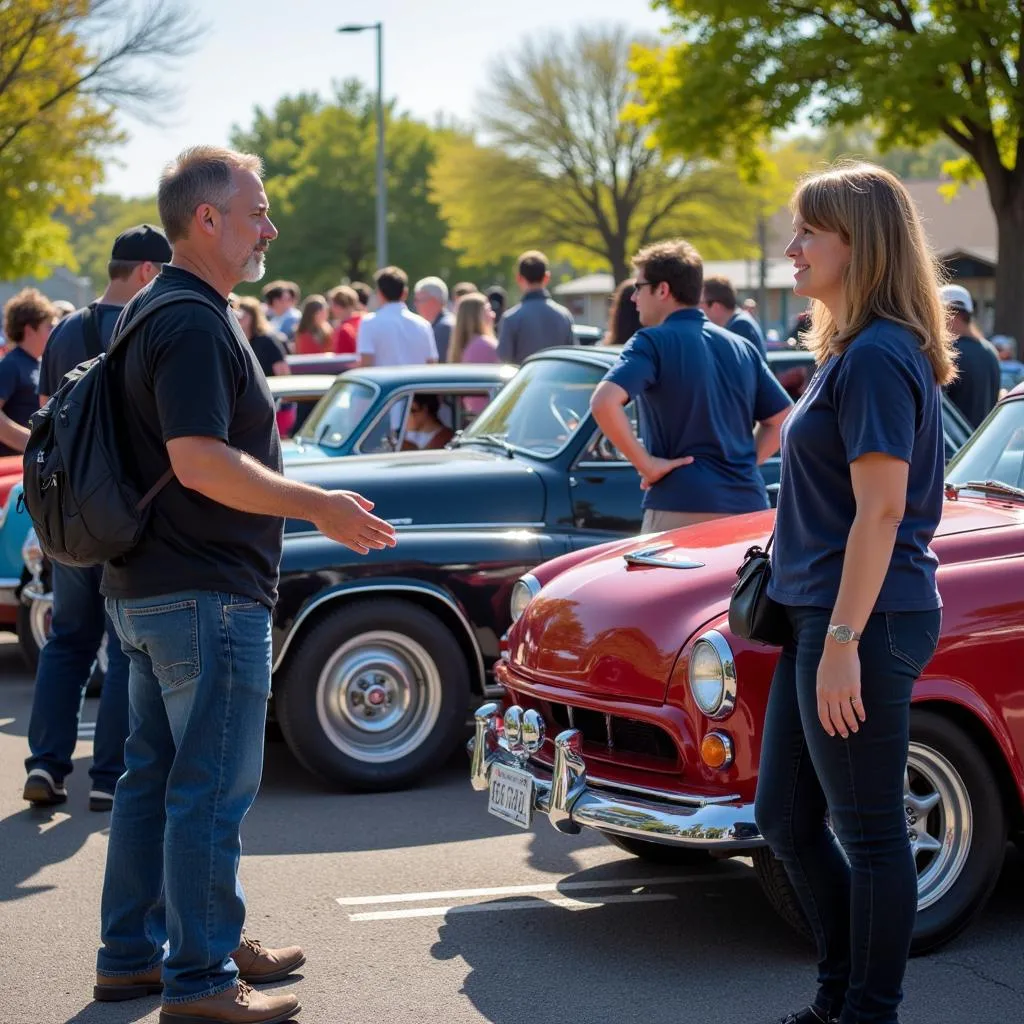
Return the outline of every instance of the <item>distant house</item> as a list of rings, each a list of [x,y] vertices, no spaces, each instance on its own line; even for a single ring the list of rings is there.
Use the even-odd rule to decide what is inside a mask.
[[[912,181],[906,183],[924,221],[932,245],[950,277],[968,288],[975,300],[981,330],[991,332],[995,298],[996,224],[984,186],[961,188],[951,202],[939,194],[940,181]],[[758,312],[765,329],[775,328],[783,337],[806,303],[792,293],[793,273],[790,261],[782,255],[791,238],[791,213],[783,209],[769,221],[765,286],[767,305]],[[590,274],[554,287],[553,292],[581,323],[602,327],[606,326],[608,306],[615,284],[610,274]],[[747,297],[757,298],[760,281],[760,263],[757,259],[705,262],[705,276],[725,276],[732,281],[741,301]]]

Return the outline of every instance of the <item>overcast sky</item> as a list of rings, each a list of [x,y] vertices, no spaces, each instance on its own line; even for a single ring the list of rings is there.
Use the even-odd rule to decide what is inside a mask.
[[[208,28],[197,50],[182,62],[167,84],[180,96],[169,122],[158,128],[127,117],[122,122],[132,139],[114,152],[103,189],[129,196],[153,194],[162,166],[182,148],[197,143],[226,144],[232,124],[249,125],[254,106],[271,107],[280,96],[305,91],[329,92],[332,80],[355,76],[375,88],[375,34],[339,35],[335,30],[342,23],[384,22],[384,93],[403,109],[431,122],[439,114],[470,120],[476,96],[486,81],[488,64],[496,55],[518,46],[527,33],[568,30],[603,23],[628,24],[641,33],[652,33],[668,24],[664,13],[652,11],[646,0],[566,0],[520,5],[530,13],[517,22],[514,18],[517,5],[504,0],[386,0],[371,2],[302,0],[192,0]]]

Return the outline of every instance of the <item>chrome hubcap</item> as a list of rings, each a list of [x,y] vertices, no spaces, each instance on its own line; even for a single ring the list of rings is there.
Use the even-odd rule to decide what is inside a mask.
[[[434,729],[440,709],[442,684],[436,665],[426,649],[409,637],[393,631],[379,630],[360,634],[338,648],[324,666],[319,676],[316,695],[317,714],[321,726],[333,745],[346,755],[363,762],[382,763],[400,759],[419,747]]]
[[[52,621],[52,602],[48,600],[36,600],[31,603],[29,620],[32,638],[37,648],[41,650],[49,640]]]
[[[905,811],[909,837],[918,872],[918,909],[923,910],[940,900],[959,878],[970,851],[973,832],[973,814],[967,787],[951,762],[936,750],[911,742],[904,787]]]

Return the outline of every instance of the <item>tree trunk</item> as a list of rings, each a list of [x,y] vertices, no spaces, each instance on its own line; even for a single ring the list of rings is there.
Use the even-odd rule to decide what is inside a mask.
[[[1014,195],[1012,190],[1005,203],[1000,206],[993,204],[997,225],[998,247],[996,278],[996,301],[993,333],[1008,335],[1016,340],[1016,354],[1019,359],[1024,352],[1024,194]]]
[[[613,278],[613,287],[617,287],[622,281],[632,277],[632,268],[626,253],[626,239],[622,237],[616,237],[609,240],[607,254]]]

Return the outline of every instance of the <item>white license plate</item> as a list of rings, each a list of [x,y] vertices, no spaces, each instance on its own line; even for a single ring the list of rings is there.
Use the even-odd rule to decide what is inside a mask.
[[[494,764],[490,772],[488,812],[522,828],[527,829],[531,826],[533,813],[533,790],[534,780],[528,772],[498,764]]]

